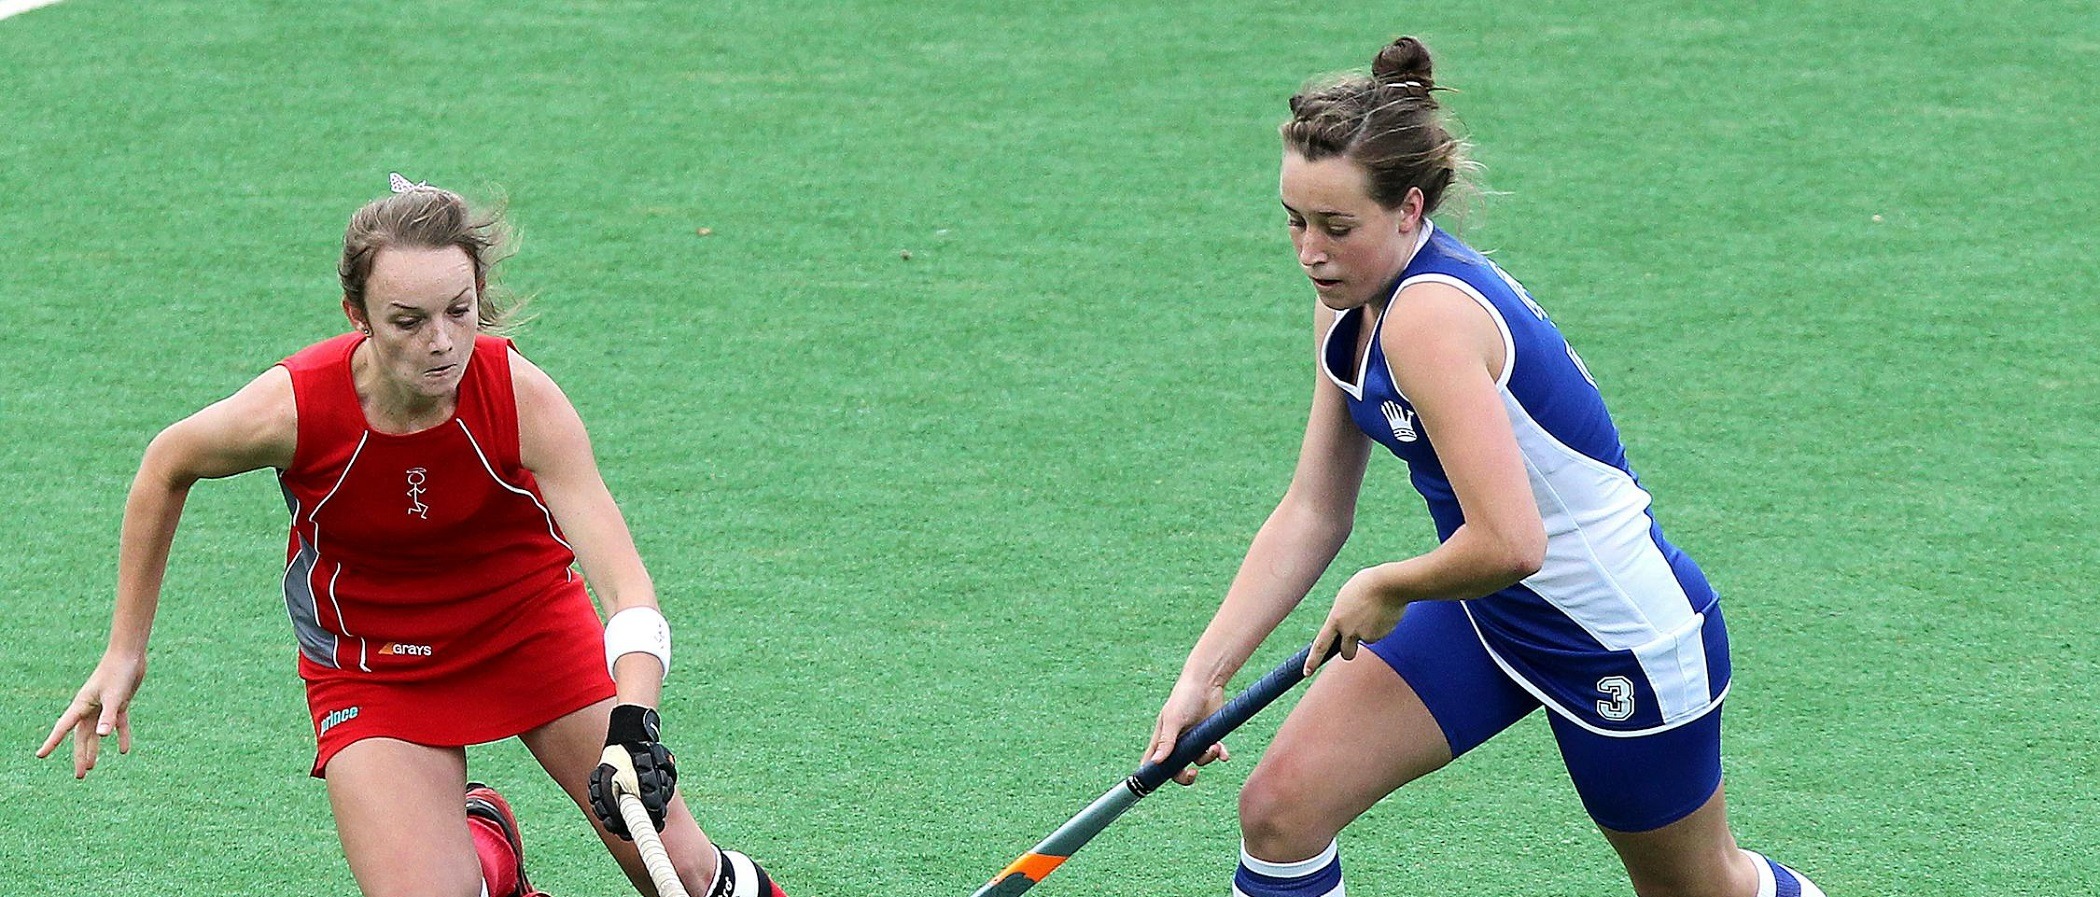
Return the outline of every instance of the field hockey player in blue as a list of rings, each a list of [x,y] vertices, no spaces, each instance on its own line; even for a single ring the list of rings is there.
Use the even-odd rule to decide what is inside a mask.
[[[1222,605],[1197,643],[1159,716],[1149,758],[1164,758],[1177,735],[1221,705],[1224,685],[1313,586],[1349,536],[1373,442],[1405,460],[1441,540],[1428,554],[1364,569],[1345,582],[1312,646],[1314,659],[1338,643],[1342,660],[1314,683],[1249,777],[1239,798],[1243,848],[1233,893],[1247,897],[1322,897],[1345,894],[1336,836],[1361,813],[1404,784],[1435,771],[1543,706],[1575,790],[1643,897],[1822,897],[1802,874],[1737,846],[1726,818],[1720,767],[1720,709],[1730,681],[1728,642],[1715,592],[1692,560],[1665,540],[1596,387],[1578,355],[1517,281],[1429,219],[1475,167],[1444,122],[1427,48],[1405,37],[1380,51],[1369,74],[1317,83],[1291,98],[1279,187],[1297,259],[1317,294],[1315,391],[1297,468],[1284,498],[1256,535]]]

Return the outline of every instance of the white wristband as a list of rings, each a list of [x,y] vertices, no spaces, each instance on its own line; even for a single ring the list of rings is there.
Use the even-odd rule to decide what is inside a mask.
[[[659,660],[666,676],[670,668],[671,644],[668,622],[655,607],[637,606],[619,611],[610,618],[605,626],[604,641],[609,675],[619,658],[627,654],[642,653],[653,655]]]

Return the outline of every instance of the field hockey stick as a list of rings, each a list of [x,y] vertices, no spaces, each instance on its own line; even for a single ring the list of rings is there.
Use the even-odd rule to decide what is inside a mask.
[[[670,860],[645,806],[640,798],[615,780],[614,789],[619,811],[628,831],[632,835],[643,862],[661,897],[690,897]]]
[[[1122,782],[1115,785],[975,892],[972,897],[1006,897],[1021,894],[1040,882],[1133,805],[1196,760],[1205,751],[1305,678],[1304,668],[1312,649],[1308,645],[1184,734],[1177,741],[1167,760],[1159,763],[1146,762]]]

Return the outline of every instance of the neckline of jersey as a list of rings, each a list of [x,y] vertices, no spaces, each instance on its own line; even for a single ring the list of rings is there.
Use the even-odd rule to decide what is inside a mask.
[[[460,411],[464,401],[467,378],[463,375],[454,397],[452,410],[447,417],[431,426],[404,433],[393,433],[378,428],[366,413],[356,387],[354,357],[358,348],[370,340],[370,336],[360,334],[344,354],[341,362],[352,407],[356,408],[358,418],[363,429],[373,436],[395,440],[412,439],[448,429],[460,419]],[[471,370],[474,352],[470,350],[466,364]]]

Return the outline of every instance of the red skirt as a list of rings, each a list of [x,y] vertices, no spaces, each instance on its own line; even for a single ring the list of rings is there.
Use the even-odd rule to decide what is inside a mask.
[[[579,578],[568,582],[524,613],[489,628],[482,637],[506,643],[477,664],[434,677],[397,678],[324,668],[302,661],[301,669],[317,742],[317,754],[310,774],[323,778],[329,761],[346,746],[365,738],[386,737],[429,746],[455,747],[501,740],[522,734],[617,694],[604,662],[603,627]]]

